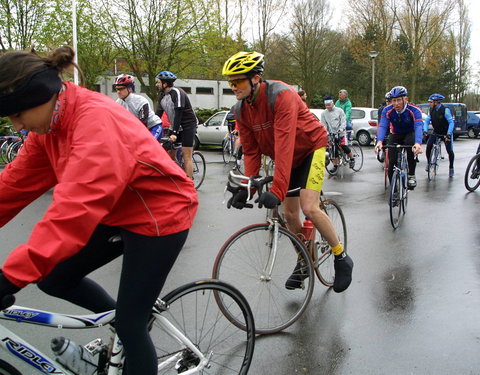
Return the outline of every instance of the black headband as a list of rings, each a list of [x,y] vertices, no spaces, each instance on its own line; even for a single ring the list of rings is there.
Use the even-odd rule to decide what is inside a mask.
[[[12,92],[0,96],[0,117],[4,117],[36,107],[49,101],[55,93],[56,93],[60,90],[62,83],[57,69],[52,67],[45,66],[31,74],[25,83]]]

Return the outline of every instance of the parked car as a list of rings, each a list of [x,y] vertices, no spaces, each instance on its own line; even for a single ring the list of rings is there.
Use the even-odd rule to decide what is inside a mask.
[[[228,133],[228,128],[226,118],[228,111],[219,111],[213,115],[207,120],[202,124],[197,127],[197,131],[194,143],[194,148],[197,149],[202,145],[216,145],[221,146],[226,134]]]
[[[450,113],[451,112],[454,119],[454,139],[461,135],[467,135],[467,108],[465,104],[461,103],[441,103],[445,106],[450,109]],[[421,104],[416,105],[421,108],[422,112],[428,115],[430,110],[430,104],[426,103]]]
[[[321,114],[324,110],[325,109],[310,108],[310,110],[319,121],[321,121]]]
[[[478,136],[480,132],[480,111],[467,111],[467,134],[469,138],[474,138]]]
[[[353,107],[351,114],[353,132],[352,134],[352,138],[357,140],[361,146],[367,146],[371,144],[372,140],[374,140],[376,136],[378,124],[378,109],[365,107]]]

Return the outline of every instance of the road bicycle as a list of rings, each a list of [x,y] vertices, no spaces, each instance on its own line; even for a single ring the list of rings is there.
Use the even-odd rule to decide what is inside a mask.
[[[387,145],[383,148],[390,149],[395,149],[399,150],[397,153],[397,161],[394,167],[392,177],[390,183],[389,206],[391,226],[395,229],[398,227],[401,213],[405,215],[408,201],[408,176],[407,149],[411,149],[412,145],[401,145],[395,144],[393,145]]]
[[[14,131],[12,130],[12,126],[7,126],[10,130],[10,135],[0,136],[0,161],[3,165],[9,163],[14,160],[19,151],[23,146],[24,141],[26,136],[23,133]]]
[[[339,145],[338,136],[339,138],[339,133],[332,133],[328,135],[328,141],[326,161],[326,169],[329,175],[333,176],[337,175],[338,171],[343,165],[350,166],[350,159],[348,156]],[[362,168],[364,160],[363,153],[362,149],[358,142],[354,140],[350,143],[348,145],[353,155],[355,162],[354,166],[350,168],[356,172],[358,172]],[[337,168],[328,168],[328,164],[337,165]]]
[[[193,172],[193,180],[195,187],[197,190],[202,184],[205,178],[206,170],[206,163],[204,155],[198,150],[194,150],[192,154]],[[175,142],[170,141],[169,137],[161,137],[160,142],[167,151],[174,150],[175,162],[184,170],[184,162],[181,143]]]
[[[235,130],[228,133],[225,137],[222,143],[222,154],[223,160],[225,164],[233,164],[233,168],[238,170],[241,173],[243,173],[243,162],[241,145],[238,146],[238,149],[235,149],[235,144],[238,136]]]
[[[464,181],[465,186],[468,191],[473,192],[480,186],[480,144],[476,154],[472,157],[468,164],[465,172]]]
[[[253,315],[247,301],[237,289],[219,280],[202,280],[183,285],[157,300],[153,308],[150,324],[150,335],[155,345],[158,361],[158,374],[219,374],[247,374],[253,357],[255,334]],[[71,370],[42,352],[12,331],[0,324],[0,375],[44,374],[67,375],[87,375]],[[99,328],[115,321],[115,311],[89,315],[72,315],[46,311],[20,306],[12,306],[0,312],[0,319],[55,328],[70,329]],[[112,327],[109,344],[104,344],[101,339],[95,339],[83,347],[96,360],[97,366],[96,375],[122,375],[124,357],[122,344]],[[228,315],[224,315],[219,306],[228,310]]]
[[[430,161],[427,166],[428,180],[430,181],[436,177],[439,166],[439,163],[442,158],[441,151],[441,143],[445,136],[438,135],[436,134],[431,134],[436,137],[435,138],[435,142],[432,146]]]
[[[215,260],[212,274],[214,278],[220,277],[227,282],[237,286],[249,303],[254,314],[256,334],[270,334],[284,330],[298,320],[306,308],[312,296],[314,285],[314,271],[321,283],[329,287],[334,283],[334,256],[328,243],[315,228],[312,238],[304,238],[289,231],[278,207],[270,210],[266,222],[247,226],[237,231],[224,243]],[[347,248],[347,235],[345,219],[342,211],[336,202],[321,196],[319,205],[330,218],[345,249]],[[229,177],[228,191],[233,192],[238,187],[257,189],[257,196],[261,194],[263,187],[272,180],[271,176],[255,178],[238,175],[231,171]],[[285,284],[291,275],[301,275],[303,281],[300,289],[287,289]],[[251,203],[246,207],[254,207]]]

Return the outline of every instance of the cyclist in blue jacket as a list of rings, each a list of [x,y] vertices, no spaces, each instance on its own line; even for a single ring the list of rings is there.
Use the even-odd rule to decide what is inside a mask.
[[[454,121],[450,109],[444,106],[442,102],[445,98],[443,95],[437,93],[430,95],[428,101],[430,105],[430,112],[425,121],[424,126],[424,132],[428,131],[429,124],[432,123],[434,134],[430,134],[428,138],[426,150],[427,163],[426,171],[428,171],[431,155],[432,147],[436,140],[437,136],[442,136],[444,139],[445,145],[449,158],[449,177],[453,177],[454,173],[454,164],[453,139]]]
[[[409,189],[416,188],[416,183],[415,171],[416,165],[415,156],[423,152],[421,144],[423,135],[423,122],[421,109],[408,101],[408,92],[406,88],[402,86],[396,86],[391,89],[390,94],[392,104],[386,107],[382,112],[378,133],[377,143],[374,149],[377,153],[381,151],[386,134],[388,129],[390,129],[389,144],[395,144],[412,145],[412,149],[407,149],[408,171],[408,178],[407,185]],[[394,165],[396,164],[398,149],[391,149],[388,154],[389,156],[389,167],[388,174],[390,180],[392,178]]]

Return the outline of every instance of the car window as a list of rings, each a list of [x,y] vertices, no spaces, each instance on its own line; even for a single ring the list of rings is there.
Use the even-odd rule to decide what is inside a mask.
[[[221,112],[217,113],[210,118],[207,123],[208,126],[219,126],[223,125],[224,121],[226,117],[224,112]]]
[[[358,109],[352,109],[351,114],[351,119],[361,119],[365,118],[365,111]]]
[[[371,119],[376,120],[378,120],[378,110],[372,110],[370,114],[371,118]]]

